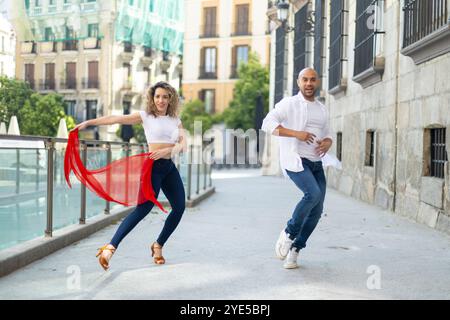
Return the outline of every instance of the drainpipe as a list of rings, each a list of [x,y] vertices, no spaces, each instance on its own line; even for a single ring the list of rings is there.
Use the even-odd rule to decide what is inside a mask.
[[[397,183],[397,179],[398,153],[398,119],[399,97],[399,84],[400,62],[400,56],[401,36],[400,38],[402,25],[401,24],[401,4],[402,3],[398,2],[399,7],[396,11],[396,19],[398,26],[397,43],[396,66],[396,79],[395,83],[396,87],[395,96],[395,101],[394,124],[394,161],[393,184],[393,202],[392,209],[394,213],[396,211]]]

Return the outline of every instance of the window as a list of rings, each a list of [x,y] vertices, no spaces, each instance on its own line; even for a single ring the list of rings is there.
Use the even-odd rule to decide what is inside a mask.
[[[35,0],[35,7],[39,7],[40,5],[40,0]]]
[[[314,68],[318,74],[320,79],[320,87],[318,91],[317,89],[316,95],[320,95],[320,92],[323,87],[323,73],[325,69],[325,58],[326,38],[325,34],[326,32],[326,11],[325,0],[315,0],[315,14],[314,41]]]
[[[44,88],[42,89],[49,90],[54,90],[55,88],[55,64],[53,63],[46,63],[45,66],[45,79]]]
[[[5,38],[3,35],[1,38],[1,52],[5,52]]]
[[[329,86],[330,94],[332,94],[345,90],[346,86],[346,81],[343,74],[344,68],[344,62],[347,62],[345,48],[347,34],[345,33],[347,13],[345,6],[345,0],[335,0],[330,2],[331,7],[330,36],[330,49],[329,55],[330,57],[328,74],[329,76]]]
[[[205,106],[205,112],[209,114],[213,114],[215,111],[215,90],[213,89],[206,89],[200,91],[200,100],[202,100],[204,102]]]
[[[91,61],[89,62],[88,63],[88,80],[87,87],[90,88],[98,89],[99,87],[99,80],[98,73],[99,65],[98,61]]]
[[[3,76],[4,74],[4,62],[2,61],[0,61],[0,75]]]
[[[403,14],[403,47],[401,53],[412,58],[416,64],[420,64],[434,58],[450,52],[450,47],[448,44],[450,40],[450,35],[449,4],[448,0],[404,0]]]
[[[232,55],[232,65],[230,78],[237,78],[238,75],[237,72],[241,63],[247,63],[248,61],[249,50],[249,46],[236,46],[233,48]]]
[[[99,25],[97,24],[88,24],[88,37],[95,38],[97,38],[99,35]]]
[[[154,12],[155,8],[155,0],[149,0],[149,10],[150,12]]]
[[[309,65],[309,55],[310,53],[308,49],[308,36],[307,27],[309,10],[308,5],[304,5],[295,15],[295,23],[294,46],[294,57],[293,90],[293,95],[297,94],[299,90],[297,80],[299,72]]]
[[[86,100],[86,120],[94,119],[97,118],[97,100]]]
[[[234,35],[248,35],[250,34],[249,29],[249,6],[250,5],[247,4],[243,5],[237,5],[236,8],[236,22],[234,28]]]
[[[128,0],[129,5],[132,6],[134,5],[134,0]]]
[[[375,0],[361,0],[356,3],[355,39],[354,60],[354,76],[353,80],[360,83],[364,88],[376,82],[381,81],[381,76],[384,70],[384,59],[380,58],[381,53],[382,37],[384,33],[381,29],[381,21],[380,17],[383,12],[383,1]]]
[[[429,176],[438,178],[443,179],[445,176],[444,170],[445,166],[445,162],[449,161],[446,148],[446,128],[433,128],[431,129],[425,129],[424,143],[424,176]]]
[[[368,130],[366,134],[366,139],[365,166],[373,167],[374,165],[375,142],[375,131],[371,130]]]
[[[342,161],[342,132],[338,132],[337,135],[336,151],[336,155],[339,161]]]
[[[216,7],[207,7],[209,8],[204,8],[204,19],[203,32],[202,37],[217,37],[217,31],[216,33],[217,28],[216,13]]]
[[[145,79],[146,83],[145,84],[145,88],[146,88],[150,87],[151,83],[151,69],[148,67],[144,67],[143,70],[145,73]]]
[[[275,46],[276,44],[275,52],[276,50],[275,57],[275,84],[274,105],[283,99],[285,87],[284,89],[284,79],[285,75],[284,73],[285,61],[284,56],[285,58],[285,34],[284,29],[280,27],[276,29],[276,41]]]
[[[404,27],[403,48],[404,48],[418,41],[437,30],[448,23],[448,0],[405,0],[405,4],[403,9],[404,13]]]
[[[25,81],[29,83],[30,87],[33,89],[35,88],[34,71],[34,64],[25,64]]]
[[[64,41],[63,50],[77,50],[77,44],[76,35],[73,29],[68,27],[66,27],[66,40]]]
[[[66,115],[72,116],[72,117],[76,118],[76,101],[74,100],[66,100],[65,103],[65,111]]]
[[[64,87],[67,89],[76,89],[76,63],[74,62],[70,62],[66,63],[66,82]]]
[[[214,47],[207,47],[202,49],[201,54],[201,55],[200,78],[209,79],[213,79],[217,77],[216,62],[216,48]]]
[[[44,40],[48,42],[53,41],[55,40],[55,36],[51,27],[46,27],[44,30]]]

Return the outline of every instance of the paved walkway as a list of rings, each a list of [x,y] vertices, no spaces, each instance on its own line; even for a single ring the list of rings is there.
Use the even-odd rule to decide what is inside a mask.
[[[124,240],[111,261],[111,271],[103,272],[95,257],[96,249],[111,238],[117,227],[113,225],[81,241],[0,279],[0,299],[275,299],[450,299],[450,236],[347,197],[329,188],[325,205],[325,214],[300,256],[300,268],[286,271],[274,253],[274,243],[301,194],[290,181],[277,177],[261,177],[258,170],[236,171],[221,170],[213,175],[217,193],[195,208],[188,209],[179,227],[166,245],[164,253],[168,263],[162,266],[154,265],[149,254],[149,244],[157,237],[165,216],[157,211],[146,218]]]

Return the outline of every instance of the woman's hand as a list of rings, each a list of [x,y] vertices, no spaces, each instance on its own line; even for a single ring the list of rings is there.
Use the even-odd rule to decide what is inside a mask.
[[[75,126],[71,131],[71,132],[76,130],[77,128],[80,131],[84,129],[89,126],[89,122],[87,121],[85,121]]]
[[[149,156],[150,159],[157,160],[166,157],[166,156],[171,154],[172,148],[170,147],[166,148],[163,148],[158,150],[152,151],[150,155]]]

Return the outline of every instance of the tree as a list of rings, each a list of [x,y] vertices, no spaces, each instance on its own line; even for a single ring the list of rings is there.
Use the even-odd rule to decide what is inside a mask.
[[[73,118],[65,114],[64,109],[65,103],[61,95],[51,93],[46,95],[41,95],[37,93],[33,93],[25,102],[24,106],[19,110],[18,115],[19,126],[22,134],[29,135],[48,136],[52,137],[56,136],[60,120],[65,119],[68,130],[69,130],[76,126]]]
[[[33,93],[29,85],[25,82],[12,79],[2,76],[0,79],[0,122],[5,122],[8,126],[10,120],[12,116],[18,116],[18,111],[22,108]]]
[[[194,125],[195,121],[201,121],[202,125],[202,134],[207,130],[211,128],[213,124],[217,123],[219,121],[217,117],[213,116],[205,111],[205,106],[203,101],[197,99],[189,102],[184,105],[181,115],[181,119],[183,124],[183,127],[187,130],[192,134],[194,131]]]
[[[260,128],[255,128],[255,117],[256,103],[258,95],[262,96],[264,115],[267,114],[269,106],[269,72],[268,68],[261,65],[259,59],[255,53],[250,53],[248,63],[243,63],[239,66],[238,73],[239,80],[235,84],[233,100],[230,103],[229,108],[226,109],[223,114],[223,118],[225,123],[228,128],[237,129],[242,129],[245,131],[251,128],[258,129]]]

